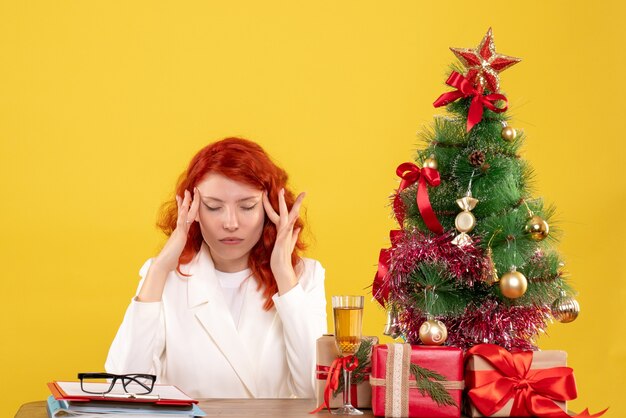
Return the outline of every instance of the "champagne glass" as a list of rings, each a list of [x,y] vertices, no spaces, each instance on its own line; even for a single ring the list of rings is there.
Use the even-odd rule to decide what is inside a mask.
[[[335,342],[342,356],[354,355],[360,346],[362,337],[362,317],[364,296],[333,296],[332,301],[335,329]],[[332,411],[332,414],[341,415],[361,415],[364,413],[352,406],[350,398],[350,392],[351,372],[344,368],[343,373],[344,378],[343,399],[344,406]]]

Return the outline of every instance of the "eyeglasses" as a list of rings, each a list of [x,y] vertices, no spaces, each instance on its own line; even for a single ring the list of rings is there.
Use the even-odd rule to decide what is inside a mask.
[[[141,395],[149,394],[153,390],[156,379],[156,375],[146,374],[129,374],[119,375],[107,373],[78,373],[78,379],[80,379],[81,390],[86,393],[93,394],[104,395],[110,393],[113,389],[119,380],[126,394]]]

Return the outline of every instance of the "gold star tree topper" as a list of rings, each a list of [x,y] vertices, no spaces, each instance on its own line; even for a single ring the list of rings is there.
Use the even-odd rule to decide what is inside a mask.
[[[491,27],[478,46],[474,49],[468,48],[450,48],[455,55],[463,64],[468,70],[466,78],[475,85],[480,84],[483,88],[487,88],[493,93],[499,92],[499,73],[504,70],[521,61],[521,59],[500,54],[496,52],[494,40]]]

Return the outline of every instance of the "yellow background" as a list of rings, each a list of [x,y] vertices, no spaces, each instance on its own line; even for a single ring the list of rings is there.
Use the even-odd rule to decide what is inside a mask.
[[[294,189],[305,190],[312,244],[308,255],[321,260],[327,271],[327,294],[368,293],[380,248],[387,245],[387,232],[393,225],[387,199],[397,185],[395,166],[414,157],[417,141],[415,133],[437,113],[431,102],[444,91],[448,65],[455,60],[448,47],[475,47],[492,25],[498,50],[525,60],[501,74],[515,127],[524,129],[529,138],[522,154],[536,170],[536,194],[557,205],[560,224],[565,233],[560,247],[579,293],[583,313],[574,324],[552,324],[540,347],[566,350],[577,377],[580,399],[571,403],[572,409],[612,407],[607,417],[626,416],[622,393],[626,375],[624,255],[626,191],[624,163],[624,3],[579,1],[434,2],[418,1],[272,1],[172,2],[150,1],[3,1],[0,5],[0,71],[1,273],[0,416],[10,417],[23,402],[45,399],[49,380],[74,378],[77,371],[101,371],[110,344],[137,283],[139,266],[164,242],[153,224],[158,206],[171,194],[176,178],[199,147],[224,136],[239,135],[258,141],[290,174]],[[381,335],[385,315],[373,302],[366,303],[364,333]]]

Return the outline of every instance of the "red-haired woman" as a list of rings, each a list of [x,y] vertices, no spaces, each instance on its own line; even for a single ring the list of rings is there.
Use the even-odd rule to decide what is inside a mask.
[[[319,262],[297,256],[304,247],[299,235],[304,223],[298,216],[304,193],[295,198],[286,188],[287,174],[275,165],[259,145],[240,138],[228,138],[204,147],[193,158],[178,182],[175,199],[164,205],[159,226],[170,237],[159,254],[146,262],[140,271],[142,279],[110,349],[105,368],[112,373],[155,373],[160,383],[174,384],[194,398],[231,398],[314,397],[315,340],[326,332],[324,270]]]

